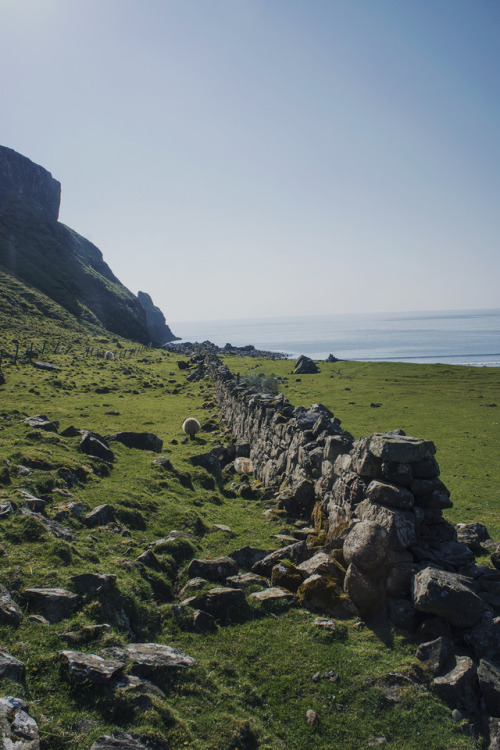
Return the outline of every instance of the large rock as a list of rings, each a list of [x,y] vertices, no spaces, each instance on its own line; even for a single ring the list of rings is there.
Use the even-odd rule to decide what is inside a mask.
[[[389,540],[389,532],[379,524],[374,521],[365,520],[355,525],[348,534],[344,542],[343,553],[346,561],[348,565],[352,563],[356,565],[358,569],[368,572],[381,566],[386,557]]]
[[[307,547],[305,541],[301,541],[282,548],[271,553],[257,562],[252,567],[252,572],[266,577],[270,577],[272,569],[277,563],[286,558],[296,563],[301,562],[307,557]]]
[[[441,637],[420,645],[416,653],[417,658],[434,674],[437,675],[451,668],[454,661],[454,649],[453,642],[445,636]]]
[[[147,432],[120,432],[104,436],[107,442],[118,441],[127,447],[142,450],[149,450],[153,452],[160,453],[163,446],[163,441],[156,434]]]
[[[13,150],[4,146],[0,146],[0,204],[11,192],[35,203],[40,207],[54,220],[58,220],[61,191],[61,185],[46,169]]]
[[[367,613],[383,600],[383,591],[380,582],[375,582],[363,571],[353,564],[349,564],[344,582],[344,590],[359,611],[363,614]]]
[[[76,608],[80,601],[78,596],[67,590],[60,588],[30,588],[25,590],[24,595],[34,609],[40,612],[52,623],[58,622],[71,614]]]
[[[365,500],[358,505],[357,510],[358,517],[363,521],[372,521],[384,528],[388,534],[388,546],[394,550],[401,551],[406,549],[416,541],[416,521],[413,512],[386,507],[377,503],[374,503],[369,500]]]
[[[456,627],[465,628],[471,627],[480,621],[486,609],[486,604],[467,584],[467,580],[462,576],[430,567],[429,566],[415,575],[413,587],[413,598],[416,609],[442,617]]]
[[[496,717],[500,717],[500,669],[491,662],[485,659],[481,659],[477,672],[481,692],[485,702],[488,713],[492,716]]]
[[[295,598],[294,594],[286,590],[279,587],[272,587],[270,588],[255,592],[249,595],[249,599],[265,606],[272,606],[278,604],[291,604],[294,602]]]
[[[23,617],[22,612],[18,605],[14,601],[8,591],[4,586],[0,585],[0,623],[10,625],[16,627],[21,623]]]
[[[95,456],[105,461],[110,462],[114,462],[114,454],[105,440],[105,439],[90,432],[86,432],[83,436],[77,450],[88,455]]]
[[[390,483],[373,480],[368,486],[366,493],[368,499],[373,502],[404,510],[412,510],[414,503],[414,499],[413,495],[409,490]]]
[[[9,654],[3,651],[0,651],[0,679],[10,679],[16,682],[23,682],[25,675],[25,664]]]
[[[234,608],[239,608],[245,604],[245,593],[240,589],[222,587],[218,587],[196,596],[190,597],[182,602],[182,605],[189,606],[195,609],[199,609],[210,614],[216,618],[226,618]]]
[[[126,660],[109,659],[105,659],[99,656],[75,651],[64,650],[66,651],[60,651],[58,655],[63,668],[70,681],[76,683],[80,683],[88,681],[94,684],[106,685],[111,683],[121,675],[126,663]]]
[[[0,737],[2,741],[2,750],[40,750],[39,733],[37,724],[33,718],[28,715],[28,706],[25,702],[18,698],[9,696],[0,698]]]
[[[434,444],[430,441],[399,434],[391,433],[384,433],[382,434],[374,434],[370,437],[369,444],[369,451],[376,457],[383,461],[390,461],[402,463],[412,463],[419,462],[434,455],[436,450]]]
[[[131,664],[130,673],[142,677],[149,678],[158,673],[163,673],[170,670],[190,667],[196,664],[195,659],[172,647],[163,644],[149,643],[138,643],[120,647],[112,647],[101,650],[101,654],[106,658],[110,658],[127,664]]]
[[[231,557],[222,557],[214,559],[201,559],[195,558],[190,563],[187,571],[190,578],[200,577],[210,581],[224,583],[227,577],[237,575],[238,571],[237,563]]]
[[[471,714],[476,710],[478,702],[478,684],[476,667],[471,659],[466,656],[458,656],[455,660],[455,665],[453,669],[445,675],[435,678],[433,683],[440,697],[448,703],[453,708],[457,708],[467,714]]]
[[[78,593],[92,596],[108,592],[116,583],[116,574],[83,573],[71,577],[70,580],[72,584]]]
[[[108,504],[102,504],[93,509],[92,511],[85,515],[83,520],[87,526],[92,527],[102,526],[115,521],[114,509]]]
[[[301,355],[295,360],[294,370],[294,374],[314,374],[320,371],[316,365],[313,360],[305,355]]]
[[[57,432],[59,428],[59,422],[49,420],[47,416],[43,415],[37,415],[25,418],[24,423],[27,424],[33,428],[51,432]]]

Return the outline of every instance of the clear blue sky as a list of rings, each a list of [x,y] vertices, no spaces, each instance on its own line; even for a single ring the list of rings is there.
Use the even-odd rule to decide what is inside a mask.
[[[0,141],[48,169],[62,184],[61,220],[96,244],[119,279],[133,291],[148,291],[170,321],[355,312],[500,307],[500,2],[496,0],[0,0]]]

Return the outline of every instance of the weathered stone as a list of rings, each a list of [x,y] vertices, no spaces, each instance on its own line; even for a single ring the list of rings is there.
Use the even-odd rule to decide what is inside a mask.
[[[305,355],[301,355],[295,360],[294,370],[294,374],[314,374],[319,372],[318,368],[314,361]]]
[[[414,499],[413,495],[408,489],[384,482],[373,480],[368,486],[366,493],[367,498],[373,502],[388,506],[394,508],[405,510],[412,510],[414,503]]]
[[[86,525],[91,528],[115,522],[115,515],[112,506],[108,504],[102,504],[93,509],[92,511],[85,515],[84,519],[83,519]]]
[[[466,628],[478,623],[486,609],[485,603],[466,583],[466,579],[456,574],[429,567],[416,574],[414,579],[413,598],[416,609],[438,615],[457,627],[462,627]]]
[[[500,719],[492,717],[490,717],[488,723],[488,737],[489,741],[488,750],[500,750]]]
[[[120,676],[126,664],[126,660],[110,659],[91,654],[74,651],[65,650],[58,653],[62,667],[68,678],[71,682],[78,683],[89,681],[95,684],[107,685],[111,683]]]
[[[238,571],[237,563],[231,557],[221,557],[214,559],[193,559],[189,564],[187,572],[190,577],[200,577],[212,582],[217,582],[224,583],[227,577],[236,575]]]
[[[216,622],[214,617],[210,614],[201,610],[195,610],[193,614],[193,626],[195,631],[200,633],[207,632],[214,632],[217,628]]]
[[[457,524],[457,537],[458,541],[466,545],[474,552],[481,553],[483,550],[482,543],[490,538],[486,526],[477,522],[467,524],[461,523]]]
[[[458,708],[467,714],[472,714],[476,710],[478,702],[478,684],[476,667],[471,659],[466,656],[459,656],[455,658],[455,666],[451,671],[440,677],[435,678],[433,683],[440,697],[444,700],[451,706]]]
[[[249,598],[265,606],[279,604],[292,604],[295,600],[295,595],[291,592],[278,587],[270,588],[255,592],[249,595]]]
[[[419,479],[431,479],[439,476],[440,472],[437,462],[434,456],[431,456],[412,464],[412,473],[414,478]]]
[[[9,696],[0,698],[0,737],[2,740],[2,748],[5,750],[40,750],[39,733],[37,724],[33,718],[28,715],[28,706],[25,702],[18,698]]]
[[[307,576],[307,574],[298,570],[297,567],[285,561],[281,561],[272,568],[271,577],[271,582],[274,587],[282,588],[295,593],[303,581]]]
[[[222,475],[222,470],[219,458],[213,450],[206,453],[194,455],[189,459],[194,466],[199,466],[203,468],[207,471],[215,475],[215,477],[220,479]]]
[[[27,424],[33,428],[51,432],[57,432],[59,428],[59,422],[49,420],[47,416],[43,415],[35,415],[37,416],[29,417],[25,418],[24,423]]]
[[[18,682],[24,681],[25,673],[25,664],[4,651],[0,651],[0,679],[9,679]]]
[[[129,673],[142,677],[148,678],[160,673],[174,669],[191,667],[197,663],[195,659],[174,648],[163,644],[149,643],[136,643],[121,647],[111,647],[103,649],[100,653],[107,659],[112,659],[131,665]]]
[[[411,597],[413,576],[419,571],[419,566],[412,562],[400,561],[389,569],[386,580],[386,590],[389,595],[395,597],[407,597]]]
[[[286,558],[295,562],[302,562],[307,556],[307,546],[305,541],[301,541],[294,544],[284,547],[269,554],[252,566],[252,572],[266,577],[270,577],[272,569],[277,563]]]
[[[8,591],[4,586],[0,585],[0,623],[10,625],[15,627],[19,626],[23,618],[22,612],[18,605],[14,601]]]
[[[95,456],[110,463],[114,461],[114,454],[105,440],[105,439],[90,432],[85,432],[78,447],[78,450],[88,455]]]
[[[323,459],[326,461],[334,462],[339,455],[347,453],[352,448],[352,440],[351,440],[345,436],[339,435],[330,435],[326,438],[323,453]]]
[[[35,609],[41,611],[50,623],[55,623],[69,616],[76,608],[80,601],[78,596],[67,590],[60,588],[27,588],[24,593],[30,604]]]
[[[376,583],[369,578],[364,571],[360,570],[355,564],[349,564],[344,582],[344,590],[356,607],[362,613],[367,613],[377,604],[383,600],[383,592],[380,583]]]
[[[393,433],[383,433],[370,436],[369,449],[372,454],[383,461],[390,461],[402,463],[412,463],[419,462],[426,458],[431,457],[435,454],[435,445],[430,441]]]
[[[186,599],[180,604],[207,612],[217,618],[224,618],[230,614],[232,610],[241,608],[245,603],[245,595],[243,590],[223,587],[217,587],[206,592]]]
[[[500,665],[500,617],[492,618],[487,612],[479,624],[477,624],[464,634],[464,640],[473,650],[475,655],[478,659],[485,658],[495,663]]]
[[[332,613],[332,609],[338,596],[342,591],[335,582],[323,575],[315,573],[305,579],[298,589],[297,596],[300,604],[305,607],[319,612]]]
[[[388,545],[395,550],[405,550],[416,541],[416,523],[414,514],[408,511],[386,508],[385,506],[366,500],[358,504],[357,511],[358,517],[363,521],[372,521],[384,528],[388,534]]]
[[[116,583],[116,575],[112,574],[85,573],[71,576],[70,580],[77,592],[81,594],[90,595],[95,595],[108,592]]]
[[[65,633],[61,633],[59,638],[68,644],[74,646],[90,642],[97,639],[106,633],[110,631],[110,625],[103,623],[104,624],[88,625],[76,631],[69,631]]]
[[[414,496],[415,505],[424,508],[441,510],[452,507],[449,491],[440,479],[435,478],[433,479],[414,479],[410,485],[410,489]]]
[[[481,659],[479,666],[477,670],[477,675],[481,692],[485,702],[487,710],[490,716],[500,717],[500,669],[490,661],[485,659]]]
[[[453,665],[455,656],[453,643],[450,638],[442,636],[432,641],[426,643],[422,643],[417,650],[416,656],[433,674],[438,675],[443,672],[451,669]]]
[[[474,554],[470,548],[465,544],[459,543],[453,541],[449,541],[439,545],[434,551],[438,559],[447,565],[459,569],[474,563]]]
[[[42,513],[47,505],[47,501],[43,499],[35,497],[30,493],[24,490],[19,490],[19,493],[23,501],[24,505],[32,511],[38,513]]]
[[[383,462],[381,467],[383,478],[389,482],[406,488],[410,486],[413,476],[412,466],[406,463],[392,462]]]
[[[162,571],[162,565],[160,561],[150,548],[137,557],[136,562],[154,570],[158,571]]]
[[[367,571],[368,572],[381,566],[385,559],[388,547],[389,537],[388,531],[379,524],[373,521],[365,520],[355,525],[348,534],[344,542],[343,550],[345,559],[348,565],[352,563],[356,565],[358,569]]]
[[[267,580],[263,577],[253,573],[249,572],[248,573],[240,574],[233,576],[229,576],[226,580],[226,584],[234,588],[239,588],[244,589],[255,585],[262,586],[267,585]]]
[[[160,453],[163,446],[163,442],[156,434],[147,432],[120,432],[104,436],[105,441],[108,442],[117,441],[130,448],[144,450],[148,450],[156,453]]]
[[[50,534],[56,538],[65,540],[66,541],[72,541],[74,538],[73,534],[64,526],[56,521],[47,518],[43,515],[30,510],[29,508],[20,508],[19,513],[22,516],[28,516],[35,517]]]

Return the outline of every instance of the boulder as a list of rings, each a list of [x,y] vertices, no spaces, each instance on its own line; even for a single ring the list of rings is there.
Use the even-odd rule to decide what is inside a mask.
[[[255,592],[249,595],[249,599],[265,606],[271,606],[277,604],[291,604],[294,602],[295,598],[294,594],[289,591],[277,587],[270,588]]]
[[[189,564],[187,572],[191,578],[200,577],[210,581],[224,583],[227,577],[236,575],[238,571],[237,563],[231,557],[221,557],[214,559],[193,559]]]
[[[354,526],[348,534],[344,542],[343,551],[344,557],[348,565],[352,563],[356,565],[358,569],[369,572],[380,567],[383,563],[386,557],[389,540],[389,535],[388,531],[375,521],[364,520]]]
[[[261,587],[267,585],[267,580],[263,577],[253,573],[249,572],[227,577],[226,584],[233,588],[240,588],[244,590],[246,588],[257,585]]]
[[[385,529],[388,534],[388,546],[395,550],[405,550],[416,541],[416,523],[415,516],[412,512],[386,507],[377,503],[374,503],[369,500],[365,500],[357,506],[357,514],[361,521],[370,521],[374,522]]]
[[[269,554],[257,562],[252,567],[252,572],[266,577],[270,577],[272,569],[280,561],[285,558],[294,562],[302,562],[308,555],[307,545],[305,541],[300,541],[277,550]]]
[[[481,692],[485,702],[487,710],[490,716],[500,717],[500,669],[490,661],[485,659],[481,659],[477,671],[477,675]]]
[[[455,659],[455,665],[451,671],[444,675],[434,679],[433,683],[440,697],[448,703],[451,707],[456,708],[468,714],[474,713],[477,708],[478,702],[478,687],[477,670],[472,659],[466,656],[457,656]]]
[[[373,502],[388,506],[394,508],[405,510],[411,510],[414,505],[414,496],[409,490],[403,487],[399,487],[393,484],[376,480],[372,480],[368,486],[366,493],[367,498]]]
[[[420,645],[416,652],[416,656],[434,675],[438,675],[443,672],[451,669],[454,663],[454,659],[455,655],[453,641],[445,636],[441,637]]]
[[[40,750],[39,732],[37,724],[33,718],[28,715],[28,706],[25,702],[18,698],[9,696],[0,698],[0,737],[2,740],[2,747],[6,750]]]
[[[0,679],[9,679],[16,682],[23,682],[25,677],[25,664],[6,652],[0,650]]]
[[[37,415],[25,418],[24,423],[35,429],[38,429],[51,432],[57,432],[59,428],[59,422],[49,420],[47,416],[43,415]]]
[[[121,647],[111,647],[103,649],[100,654],[106,659],[112,659],[127,664],[131,664],[130,673],[148,679],[158,673],[163,673],[175,669],[191,667],[197,663],[195,659],[174,648],[167,645],[154,643],[136,643]]]
[[[0,585],[0,623],[10,625],[14,627],[19,626],[23,618],[22,611],[12,598],[8,590],[4,586]]]
[[[206,592],[186,599],[180,604],[199,609],[217,618],[225,618],[233,608],[239,608],[246,603],[244,590],[224,587],[217,587]]]
[[[294,374],[314,374],[319,372],[318,368],[314,361],[305,355],[301,355],[295,360],[294,370]]]
[[[195,631],[201,633],[210,632],[214,632],[217,628],[216,622],[214,617],[208,613],[200,610],[195,610],[193,614],[193,627]]]
[[[24,595],[34,609],[40,611],[50,623],[55,623],[69,616],[77,607],[80,601],[78,596],[67,590],[60,588],[29,588],[25,590]]]
[[[157,453],[161,452],[163,446],[163,442],[156,434],[147,432],[121,432],[107,435],[103,438],[108,442],[117,441],[130,448],[144,450],[148,450]]]
[[[114,461],[114,455],[104,438],[90,432],[85,432],[78,447],[78,450],[88,455],[95,456],[110,463]]]
[[[295,593],[307,576],[308,574],[303,571],[299,571],[297,567],[285,561],[281,561],[272,568],[271,575],[271,580],[272,586],[290,591]]]
[[[116,575],[112,574],[84,573],[70,577],[70,581],[78,593],[88,595],[96,595],[107,592],[116,584]]]
[[[382,461],[388,461],[411,464],[428,458],[434,456],[436,450],[434,444],[430,441],[399,434],[393,433],[373,434],[369,440],[369,450],[374,456]]]
[[[436,569],[431,567],[427,567],[415,575],[413,587],[413,599],[416,609],[442,617],[456,627],[467,628],[472,626],[479,622],[486,609],[486,604],[469,586],[466,578],[453,573]]]
[[[458,541],[468,546],[473,552],[480,553],[483,551],[482,543],[490,539],[486,526],[478,522],[468,523],[469,524],[461,523],[456,525]]]
[[[335,601],[343,590],[338,588],[335,582],[323,575],[314,573],[304,580],[298,589],[297,594],[298,600],[301,605],[316,612],[331,613]]]
[[[102,504],[93,509],[93,510],[84,516],[84,522],[87,526],[92,528],[94,527],[106,525],[115,521],[115,516],[113,508],[108,504]]]
[[[363,614],[368,612],[374,608],[379,602],[383,600],[383,591],[379,582],[375,582],[370,579],[365,572],[361,570],[355,565],[351,563],[348,568],[344,582],[344,590],[359,611]]]
[[[57,653],[63,669],[69,680],[74,683],[80,683],[88,681],[94,684],[105,685],[109,685],[116,679],[121,676],[123,670],[126,664],[126,660],[106,659],[96,655],[67,650]]]

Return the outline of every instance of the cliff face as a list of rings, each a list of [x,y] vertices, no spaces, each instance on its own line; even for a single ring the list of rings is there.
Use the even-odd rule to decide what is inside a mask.
[[[6,202],[12,194],[20,196],[37,204],[53,219],[58,220],[61,192],[61,185],[47,170],[11,149],[0,146],[0,201]]]
[[[139,291],[137,296],[140,303],[145,312],[148,329],[153,343],[160,346],[164,344],[175,340],[179,340],[172,332],[170,328],[166,323],[164,315],[158,307],[154,305],[150,295],[144,292]]]
[[[60,196],[60,185],[46,170],[13,151],[0,147],[0,270],[39,290],[62,306],[80,321],[102,326],[112,333],[144,343],[165,343],[176,338],[165,323],[163,315],[153,304],[149,296],[150,310],[148,314],[135,295],[122,285],[105,262],[99,248],[57,220]]]

